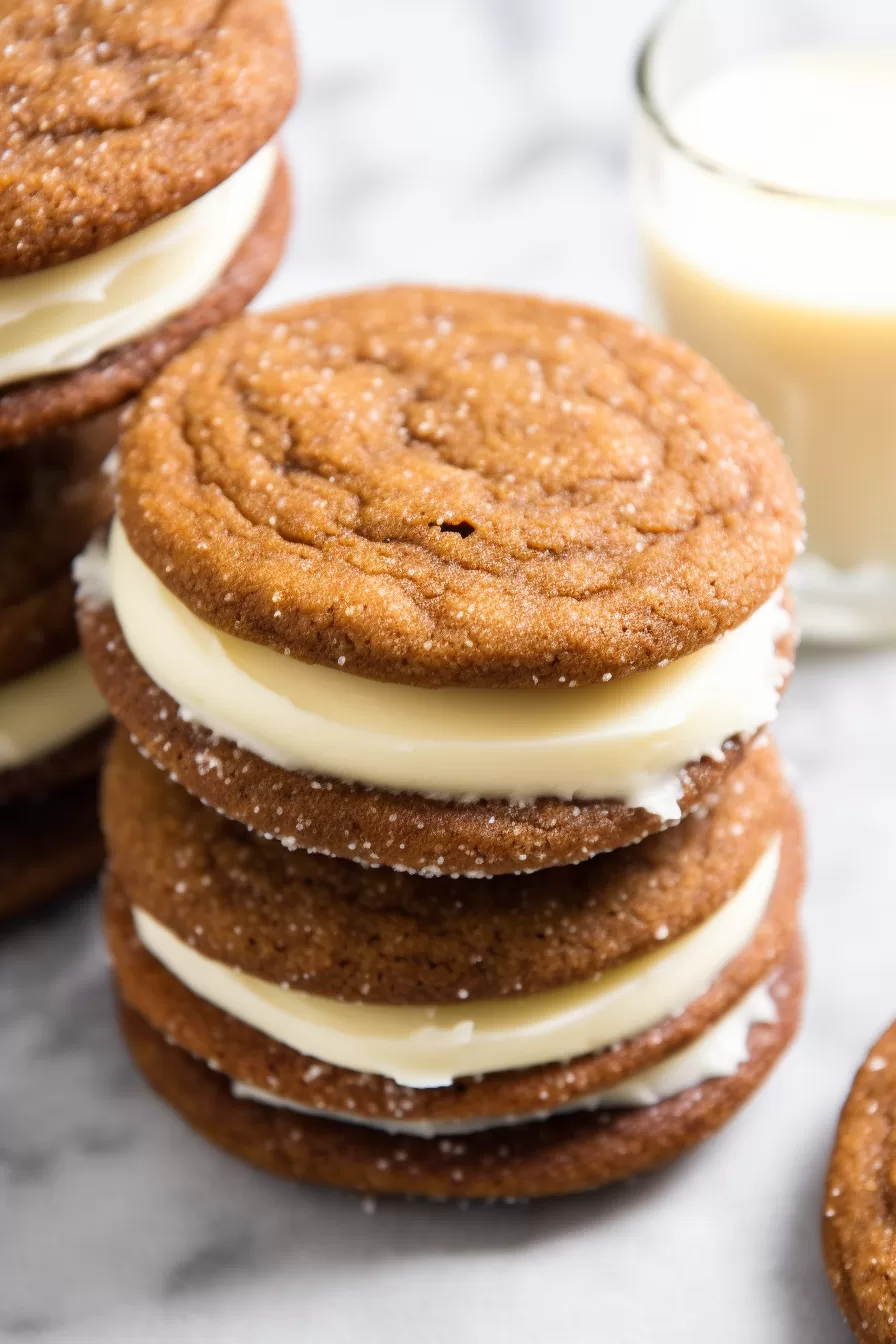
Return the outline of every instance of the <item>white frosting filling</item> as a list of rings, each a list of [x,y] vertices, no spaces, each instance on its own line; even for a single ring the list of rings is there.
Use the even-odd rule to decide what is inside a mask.
[[[356,1124],[394,1134],[430,1138],[455,1135],[460,1136],[495,1128],[522,1124],[574,1111],[651,1106],[712,1079],[733,1075],[749,1057],[749,1033],[755,1024],[777,1022],[777,1007],[767,984],[760,984],[725,1016],[683,1050],[603,1091],[578,1098],[564,1106],[528,1114],[474,1119],[429,1121],[371,1118],[348,1112],[333,1112],[302,1105],[250,1084],[232,1080],[230,1089],[235,1097],[318,1117]]]
[[[136,930],[145,947],[181,982],[202,998],[272,1038],[310,1057],[345,1068],[384,1076],[416,1088],[447,1086],[457,1077],[533,1066],[583,1055],[627,1039],[680,1012],[715,980],[725,966],[749,944],[765,912],[778,873],[780,836],[767,849],[737,892],[713,915],[684,936],[586,982],[536,994],[435,1006],[400,1006],[342,1002],[279,986],[236,970],[195,951],[144,910],[133,908]]]
[[[108,710],[94,683],[83,655],[76,651],[25,676],[0,686],[0,770],[24,766],[40,759],[94,728],[108,716]]]
[[[671,820],[679,817],[680,770],[706,754],[718,756],[721,745],[732,736],[752,733],[775,717],[785,667],[775,648],[790,622],[778,596],[711,646],[668,665],[595,686],[534,690],[425,689],[379,682],[303,662],[212,628],[181,603],[137,556],[116,519],[109,550],[109,589],[127,644],[148,675],[178,702],[182,715],[285,769],[327,775],[371,786],[455,798],[618,798]]]
[[[184,208],[98,252],[46,270],[0,281],[0,386],[30,377],[83,367],[105,351],[139,337],[191,305],[213,285],[256,222],[270,186],[276,162],[276,149],[267,145],[223,183]]]

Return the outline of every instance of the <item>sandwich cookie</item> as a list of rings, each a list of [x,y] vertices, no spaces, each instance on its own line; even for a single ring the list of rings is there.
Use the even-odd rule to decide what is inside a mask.
[[[21,442],[119,405],[207,328],[240,312],[268,279],[282,251],[288,225],[290,186],[272,138],[288,111],[295,93],[295,66],[285,9],[280,0],[229,0],[223,7],[200,4],[173,16],[165,0],[98,7],[76,0],[61,4],[40,1],[0,17],[0,45],[5,79],[17,92],[0,111],[4,151],[0,171],[0,447]]]
[[[866,1344],[891,1344],[896,1338],[896,1273],[894,1195],[894,1139],[896,1132],[896,1023],[876,1042],[858,1073],[842,1113],[827,1178],[822,1223],[824,1252],[828,1275],[842,1311],[856,1338]]]
[[[107,932],[131,1047],[153,1084],[199,1129],[236,1152],[288,1175],[363,1189],[439,1195],[528,1195],[587,1188],[658,1164],[714,1129],[745,1099],[777,1057],[796,1025],[801,978],[795,921],[802,871],[799,821],[769,748],[751,752],[727,782],[716,808],[624,853],[599,857],[565,874],[554,871],[482,885],[461,879],[442,883],[284,851],[207,810],[156,771],[120,736],[110,758],[103,811],[111,862],[107,879]],[[472,1144],[470,1161],[458,1162],[458,1145]]]
[[[92,556],[81,614],[82,637],[94,672],[116,715],[150,758],[209,805],[290,847],[430,874],[488,875],[572,864],[658,831],[714,795],[750,740],[773,718],[794,650],[789,605],[781,587],[803,527],[796,486],[769,426],[699,358],[631,323],[585,308],[510,295],[402,288],[322,300],[232,324],[200,342],[152,384],[123,436],[118,515],[107,556]]]

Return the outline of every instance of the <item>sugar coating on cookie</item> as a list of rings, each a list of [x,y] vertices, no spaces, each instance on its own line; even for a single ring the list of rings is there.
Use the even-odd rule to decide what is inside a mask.
[[[789,804],[775,751],[754,747],[724,781],[714,808],[644,842],[571,868],[495,878],[488,883],[446,879],[440,882],[383,867],[375,869],[286,848],[228,821],[168,780],[119,732],[109,756],[104,787],[104,821],[112,869],[135,903],[202,954],[281,986],[366,1003],[435,1003],[537,992],[588,979],[676,939],[710,916],[738,889],[777,832]]]
[[[790,820],[770,892],[751,883],[732,895],[732,915],[710,916],[697,941],[714,943],[712,967],[691,938],[656,943],[664,969],[637,957],[624,967],[629,1006],[621,1005],[618,987],[600,1002],[604,987],[589,980],[573,987],[581,1012],[570,1020],[568,993],[528,996],[521,987],[501,1009],[496,1033],[483,1038],[476,1023],[496,1022],[490,1002],[457,995],[456,1022],[444,1036],[446,1011],[422,1013],[430,1028],[416,1038],[421,1011],[409,1005],[377,1006],[363,992],[355,1005],[270,985],[265,992],[269,1004],[295,999],[290,1011],[298,1015],[291,1028],[268,1013],[262,1023],[242,992],[224,1009],[213,980],[204,972],[195,979],[195,935],[187,935],[179,953],[172,935],[161,938],[139,909],[140,889],[126,889],[113,871],[106,881],[106,930],[121,993],[141,1015],[192,1054],[213,1061],[229,1077],[289,1101],[383,1121],[393,1119],[438,1121],[552,1111],[623,1082],[691,1045],[773,972],[794,940],[803,872],[798,830]],[[309,1042],[307,1012],[311,1011],[317,1049],[301,1048],[299,1033]],[[668,991],[670,966],[677,986],[672,998],[660,1003],[660,980]],[[708,925],[726,924],[725,948]],[[583,1044],[582,1017],[587,1011],[591,1044]],[[745,929],[743,897],[753,912]],[[251,989],[251,978],[239,976],[239,983]],[[324,1038],[317,1029],[327,1021],[330,1025]],[[343,1026],[354,1035],[339,1041]],[[386,1020],[389,1040],[379,1038]],[[533,1035],[536,1019],[543,1030]]]
[[[825,1189],[822,1228],[826,1266],[837,1299],[849,1325],[862,1344],[891,1344],[896,1337],[896,1276],[894,1194],[894,1137],[896,1133],[896,1023],[875,1043],[858,1072],[840,1118]]]
[[[772,985],[777,1020],[751,1027],[747,1057],[732,1074],[694,1086],[655,1105],[623,1110],[577,1111],[515,1126],[500,1126],[461,1137],[424,1138],[386,1132],[234,1097],[227,1078],[176,1044],[125,1003],[122,1007],[122,1026],[128,1048],[153,1087],[201,1134],[227,1151],[283,1177],[384,1194],[409,1194],[441,1199],[462,1197],[512,1200],[592,1189],[664,1165],[720,1128],[762,1082],[792,1038],[798,1024],[803,985],[802,953],[796,942]]]
[[[513,295],[416,288],[397,288],[312,301],[278,313],[250,316],[207,337],[167,369],[142,400],[123,441],[119,512],[130,543],[171,592],[211,626],[299,659],[375,679],[421,686],[558,687],[593,684],[679,659],[742,623],[776,592],[798,545],[802,524],[797,487],[768,424],[699,357],[631,322],[586,308]]]
[[[233,173],[272,136],[290,108],[297,83],[287,11],[281,0],[197,0],[185,5],[178,0],[33,0],[7,6],[0,20],[0,74],[10,92],[0,108],[0,277],[51,267],[105,247],[190,203]]]

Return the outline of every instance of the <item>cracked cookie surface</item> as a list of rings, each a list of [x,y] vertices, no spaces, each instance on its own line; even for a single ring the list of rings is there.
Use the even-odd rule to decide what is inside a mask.
[[[295,96],[295,64],[286,8],[279,0],[41,0],[0,4],[0,80],[6,90],[0,109],[0,277],[42,269],[97,251],[185,206],[231,175],[276,132]]]
[[[678,659],[741,623],[779,587],[794,553],[802,527],[797,488],[775,436],[759,415],[698,356],[621,318],[580,307],[515,295],[418,288],[397,288],[312,301],[280,312],[249,316],[207,336],[152,383],[123,438],[119,509],[131,544],[176,596],[215,627],[311,662],[386,681],[429,686],[527,687],[595,682]]]

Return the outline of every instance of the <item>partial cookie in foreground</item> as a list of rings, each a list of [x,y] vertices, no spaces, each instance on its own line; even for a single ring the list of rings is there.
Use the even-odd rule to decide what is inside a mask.
[[[429,289],[395,289],[318,301],[230,325],[173,362],[142,399],[123,439],[118,511],[107,562],[94,558],[80,616],[85,648],[113,711],[147,755],[208,804],[291,847],[427,873],[479,876],[568,864],[640,839],[711,799],[748,740],[773,718],[794,650],[789,606],[780,586],[801,534],[796,486],[770,428],[702,360],[635,325],[589,309],[517,296]]]
[[[894,1185],[894,1139],[896,1135],[896,1023],[874,1045],[858,1073],[841,1115],[826,1184],[822,1224],[824,1251],[828,1274],[838,1301],[852,1331],[863,1344],[892,1344],[896,1339],[896,1189]]]
[[[770,990],[776,1004],[776,1021],[756,1023],[750,1030],[747,1056],[734,1073],[688,1089],[641,1109],[578,1111],[552,1118],[438,1139],[385,1133],[363,1126],[300,1113],[233,1096],[226,1079],[166,1040],[131,1009],[122,1006],[121,1024],[129,1050],[150,1084],[199,1133],[228,1152],[283,1177],[339,1186],[366,1193],[414,1195],[440,1199],[458,1197],[512,1199],[571,1193],[595,1188],[661,1167],[715,1132],[750,1098],[779,1058],[797,1028],[802,994],[802,955],[796,947]]]

